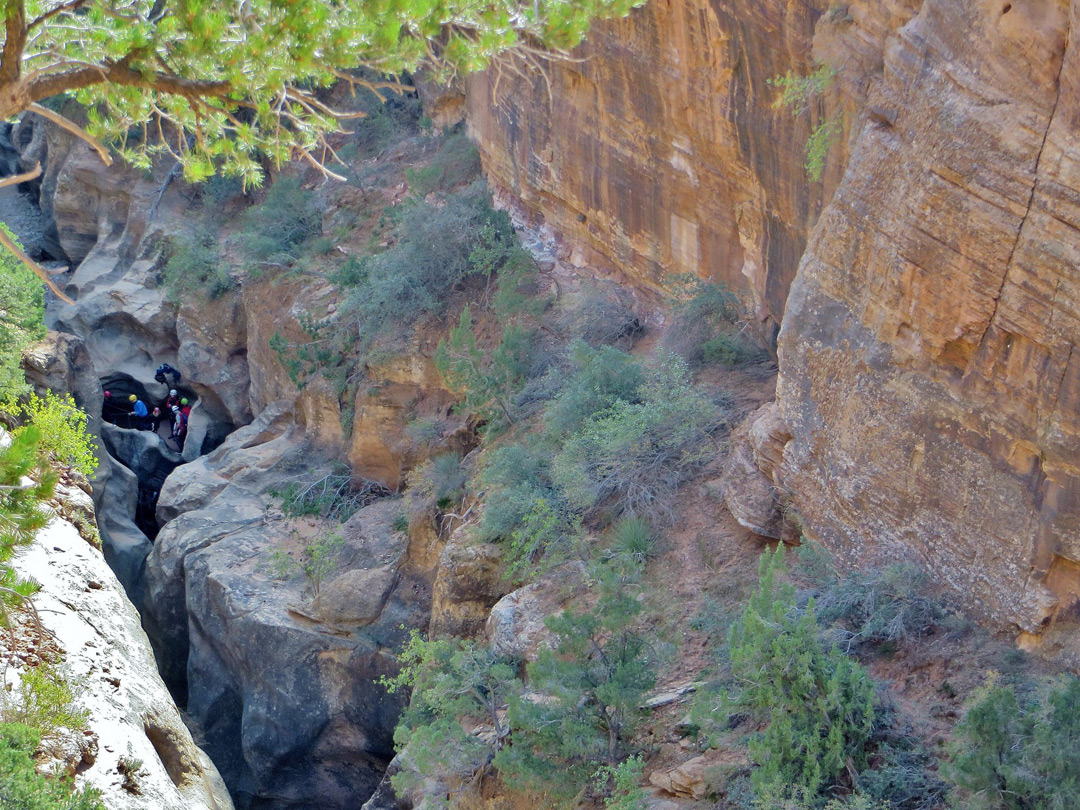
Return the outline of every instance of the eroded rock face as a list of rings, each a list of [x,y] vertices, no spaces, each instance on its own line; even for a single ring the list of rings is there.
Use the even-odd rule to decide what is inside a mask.
[[[809,44],[817,17],[830,6],[828,0],[794,3],[778,0],[748,3],[737,0],[654,0],[623,19],[596,24],[572,60],[547,62],[543,74],[528,69],[531,82],[508,69],[473,75],[467,82],[468,119],[497,199],[556,245],[561,260],[573,266],[613,272],[637,288],[654,287],[669,273],[691,273],[752,291],[761,317],[779,319],[809,228],[830,185],[807,184],[802,167],[811,118],[794,119],[789,111],[775,109],[767,80],[790,71],[801,75],[811,71]]]
[[[102,789],[104,804],[112,810],[232,810],[232,802],[213,764],[194,743],[156,669],[151,650],[137,613],[101,554],[82,538],[73,524],[57,519],[40,531],[34,543],[17,556],[15,566],[21,575],[35,578],[43,587],[33,599],[42,623],[64,651],[64,668],[80,683],[77,696],[80,706],[89,710],[87,745],[81,746],[77,781]],[[90,498],[78,489],[61,487],[57,494],[67,508],[79,508],[93,514]],[[138,792],[123,788],[119,769],[121,757],[141,760],[143,765],[134,779]]]
[[[391,529],[401,509],[398,501],[375,502],[339,528],[345,546],[313,597],[312,586],[294,570],[275,580],[274,552],[299,560],[304,539],[322,530],[308,523],[283,521],[268,492],[319,459],[330,460],[336,447],[319,446],[319,425],[306,432],[288,400],[270,406],[250,425],[235,431],[218,450],[178,469],[167,481],[159,506],[159,519],[167,520],[147,561],[144,616],[167,682],[186,697],[187,712],[204,732],[207,747],[241,807],[304,808],[316,796],[321,806],[352,810],[372,794],[393,754],[391,735],[403,700],[389,695],[376,681],[397,668],[392,653],[399,649],[407,628],[424,626],[430,614],[432,572],[413,565],[406,534]]]
[[[793,439],[786,447],[782,474],[810,531],[851,562],[913,555],[975,615],[1031,634],[1055,623],[1057,632],[1080,621],[1080,419],[1080,358],[1072,348],[1080,338],[1080,242],[1076,235],[1080,220],[1080,2],[1035,0],[1009,3],[926,0],[914,18],[886,42],[883,75],[868,86],[867,104],[895,112],[894,121],[871,117],[863,125],[842,184],[817,227],[791,292],[781,337],[779,402]],[[1066,661],[1080,662],[1080,633],[1056,650]]]

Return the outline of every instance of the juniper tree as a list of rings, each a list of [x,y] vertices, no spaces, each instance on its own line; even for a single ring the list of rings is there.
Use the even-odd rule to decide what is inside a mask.
[[[758,792],[777,785],[795,786],[812,798],[836,786],[852,787],[857,775],[867,764],[868,746],[874,722],[875,686],[861,664],[822,643],[812,601],[803,609],[796,608],[794,588],[777,580],[783,569],[783,546],[779,546],[774,553],[763,553],[759,569],[760,583],[740,618],[732,626],[729,638],[730,665],[735,688],[727,696],[729,709],[748,713],[765,728],[750,740],[750,755],[757,766],[751,780]]]
[[[544,621],[557,638],[555,649],[545,648],[527,668],[529,691],[511,700],[509,714],[512,730],[512,745],[502,749],[495,758],[496,766],[511,786],[545,794],[552,807],[568,801],[581,790],[601,765],[615,766],[625,755],[625,748],[641,716],[643,695],[655,685],[659,660],[658,647],[643,628],[638,576],[641,568],[625,557],[616,557],[595,570],[599,598],[591,611],[568,610]]]
[[[1080,810],[1080,679],[1066,675],[1039,694],[1020,701],[1012,687],[993,680],[975,694],[962,721],[957,727],[956,741],[950,748],[952,759],[946,774],[958,784],[957,805],[985,810]]]
[[[497,345],[490,351],[481,350],[472,324],[470,308],[467,304],[461,313],[458,326],[451,331],[449,340],[440,340],[434,360],[438,369],[450,387],[462,397],[461,407],[468,412],[477,413],[488,422],[513,424],[512,398],[525,381],[533,335],[524,327],[515,323],[507,324]]]
[[[593,18],[623,15],[644,0],[372,0],[330,3],[325,0],[248,0],[238,3],[216,0],[4,0],[4,43],[0,55],[0,121],[32,110],[91,143],[108,163],[110,145],[135,166],[147,167],[158,153],[178,160],[188,180],[205,179],[219,170],[257,184],[262,180],[261,157],[280,163],[297,156],[327,171],[334,153],[324,135],[350,115],[332,107],[321,90],[340,80],[378,94],[406,89],[396,77],[425,66],[438,78],[481,69],[508,53],[530,58],[573,47],[583,39]],[[87,126],[83,128],[41,102],[67,92],[86,110]],[[8,181],[17,182],[36,176],[39,169]],[[5,234],[0,242],[13,249]],[[363,77],[352,69],[366,67]]]
[[[411,687],[412,697],[395,730],[395,746],[399,752],[405,752],[401,771],[392,778],[392,785],[401,793],[428,776],[448,777],[464,783],[488,766],[509,735],[510,729],[504,711],[507,700],[520,689],[513,663],[492,653],[489,648],[470,641],[440,639],[426,640],[414,629],[398,657],[401,669],[397,677],[381,679],[391,693]],[[490,727],[490,735],[469,734],[463,725],[466,720]]]

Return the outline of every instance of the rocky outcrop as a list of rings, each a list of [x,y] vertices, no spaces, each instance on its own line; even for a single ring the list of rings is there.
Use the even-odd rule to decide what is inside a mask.
[[[921,561],[970,613],[1030,635],[1054,627],[1053,653],[1080,664],[1080,478],[1077,403],[1080,399],[1080,306],[1078,302],[1080,154],[1080,3],[1061,0],[1004,3],[925,0],[915,17],[886,41],[883,73],[865,89],[869,106],[894,114],[867,117],[842,183],[814,233],[790,295],[780,342],[779,405],[793,438],[785,450],[782,473],[809,533],[823,540],[850,563],[908,555]]]
[[[65,676],[77,684],[78,706],[89,711],[88,736],[80,734],[76,782],[91,785],[103,791],[103,803],[112,810],[232,810],[232,803],[215,767],[194,742],[156,669],[154,659],[137,613],[99,551],[90,545],[70,522],[56,519],[39,532],[34,542],[15,559],[18,572],[43,584],[33,601],[44,628],[62,650]],[[76,487],[61,487],[57,494],[67,510],[79,508],[92,516],[93,510],[89,497]],[[123,760],[141,760],[141,766],[125,788]]]
[[[430,614],[432,570],[419,567],[407,535],[392,528],[401,512],[400,501],[386,500],[367,506],[337,530],[344,542],[331,570],[308,583],[295,566],[313,537],[336,529],[303,521],[286,521],[274,507],[269,491],[329,461],[337,447],[320,446],[318,425],[306,433],[288,401],[269,406],[253,423],[236,431],[218,450],[180,468],[166,481],[158,514],[166,522],[147,561],[144,617],[166,678],[176,693],[185,694],[188,715],[203,731],[207,748],[241,807],[290,808],[305,806],[316,795],[322,807],[355,808],[372,794],[393,754],[391,737],[402,697],[388,695],[377,679],[396,670],[393,656],[409,627],[424,627]]]
[[[653,0],[623,19],[594,24],[587,41],[566,60],[547,61],[543,70],[492,69],[467,81],[467,120],[481,152],[485,172],[499,203],[512,209],[567,266],[612,273],[638,289],[656,287],[667,274],[689,273],[721,281],[754,296],[759,316],[779,322],[788,289],[825,192],[835,183],[836,167],[826,177],[826,185],[807,183],[803,169],[805,145],[816,116],[794,119],[789,110],[775,109],[769,79],[790,72],[802,75],[811,71],[810,43],[817,17],[832,5],[828,0],[794,3],[781,0],[747,3],[736,0]]]
[[[726,472],[721,484],[724,500],[730,512],[742,526],[761,536],[789,541],[797,540],[797,530],[786,513],[787,497],[781,490],[779,475],[784,447],[791,437],[774,401],[763,406],[753,413],[732,433]]]
[[[486,624],[486,635],[492,651],[499,655],[527,661],[535,660],[540,649],[553,646],[553,634],[544,624],[545,619],[560,612],[586,592],[588,581],[584,564],[578,561],[564,565],[533,583],[520,588],[506,595],[491,608]]]

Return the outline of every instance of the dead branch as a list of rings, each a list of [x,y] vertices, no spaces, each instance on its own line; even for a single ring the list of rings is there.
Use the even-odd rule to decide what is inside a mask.
[[[8,236],[4,230],[0,228],[0,243],[15,255],[18,259],[38,276],[58,298],[70,305],[75,302],[62,292],[51,279],[48,272],[32,259]]]
[[[102,144],[78,126],[65,117],[37,103],[32,103],[28,106],[28,110],[43,117],[89,144],[97,153],[106,166],[111,166],[112,159],[107,150]]]
[[[43,171],[39,162],[34,169],[24,173],[7,177],[0,180],[0,188],[4,188],[33,180],[40,176]]]

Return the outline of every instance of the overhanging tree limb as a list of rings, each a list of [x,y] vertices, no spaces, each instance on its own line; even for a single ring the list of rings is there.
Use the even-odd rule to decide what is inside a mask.
[[[197,182],[219,171],[258,186],[265,159],[279,165],[299,155],[333,177],[324,163],[335,155],[326,138],[347,117],[318,94],[340,79],[385,98],[384,91],[403,92],[412,88],[395,78],[424,67],[437,81],[484,68],[507,53],[521,53],[530,64],[537,54],[561,54],[579,43],[593,18],[621,16],[645,0],[401,0],[392,3],[330,2],[323,0],[183,0],[0,0],[4,15],[4,40],[0,58],[0,121],[33,109],[91,144],[104,156],[104,145],[115,149],[131,164],[147,170],[162,149],[181,162],[187,180]],[[33,106],[60,93],[72,93],[88,112],[85,128],[56,113]]]
[[[3,228],[0,228],[0,244],[13,253],[17,258],[37,275],[57,296],[68,303],[72,303],[71,299],[64,294],[52,281],[47,271],[29,257],[14,241],[9,238]],[[30,171],[0,179],[0,189],[36,179],[42,172],[40,162]]]

